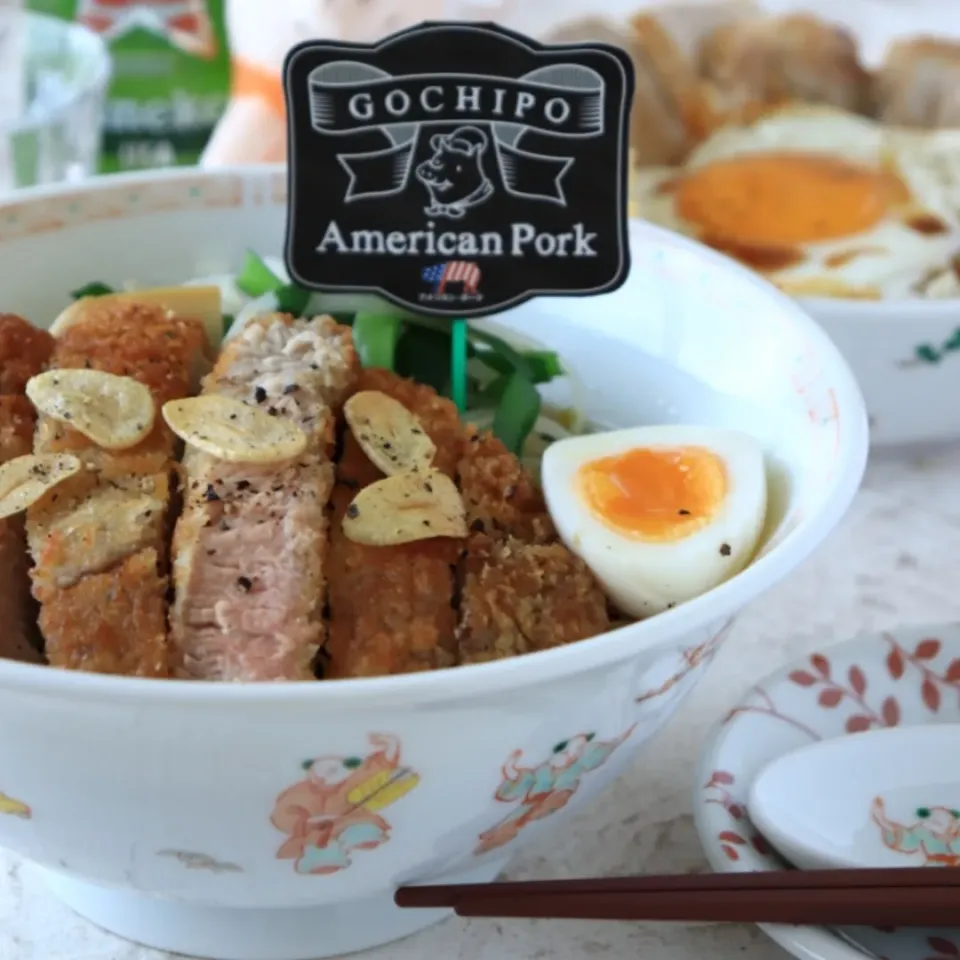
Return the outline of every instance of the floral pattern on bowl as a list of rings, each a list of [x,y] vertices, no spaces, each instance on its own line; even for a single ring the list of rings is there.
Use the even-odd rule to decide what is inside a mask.
[[[812,742],[887,727],[960,721],[960,623],[860,636],[782,669],[756,685],[720,723],[702,755],[695,787],[694,812],[699,837],[713,868],[723,873],[782,869],[786,866],[751,822],[746,800],[751,782],[765,765],[785,753]],[[763,929],[786,950],[806,960],[863,960],[863,951],[882,960],[943,960],[960,957],[960,929],[922,930],[764,925]]]

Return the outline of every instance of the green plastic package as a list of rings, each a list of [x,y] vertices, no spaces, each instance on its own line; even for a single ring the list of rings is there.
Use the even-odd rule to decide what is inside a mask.
[[[105,113],[104,146],[100,167],[102,173],[196,163],[227,103],[230,81],[230,61],[224,24],[224,0],[25,0],[27,9],[77,21],[101,35],[111,50],[114,71]]]

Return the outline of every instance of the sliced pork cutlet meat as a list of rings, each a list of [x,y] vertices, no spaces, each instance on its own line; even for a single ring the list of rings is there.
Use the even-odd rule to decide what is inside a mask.
[[[149,388],[157,408],[153,430],[136,446],[113,452],[102,448],[77,431],[47,417],[39,418],[34,443],[36,453],[68,452],[80,457],[85,469],[51,491],[27,511],[27,536],[35,564],[32,574],[34,595],[41,605],[39,621],[48,660],[53,666],[102,673],[157,677],[170,675],[166,617],[167,548],[177,438],[166,426],[159,409],[165,401],[186,397],[206,345],[202,321],[174,316],[161,307],[132,303],[99,304],[94,297],[57,339],[50,365],[53,369],[91,369],[134,378]]]
[[[371,546],[354,543],[343,534],[342,523],[346,510],[358,490],[384,477],[368,459],[352,434],[346,427],[333,498],[328,599],[329,635],[323,667],[324,679],[356,678],[416,672],[450,666],[455,664],[456,590],[456,566],[464,541],[451,538],[435,538],[394,546]],[[355,389],[383,392],[404,405],[418,418],[437,449],[433,465],[454,479],[464,432],[455,406],[431,388],[400,377],[387,370],[371,369],[362,371]]]
[[[254,319],[225,347],[212,373],[204,382],[203,393],[223,395],[259,406],[270,414],[292,419],[309,437],[305,453],[287,464],[257,466],[229,463],[190,447],[184,458],[185,505],[173,539],[175,600],[171,616],[171,635],[181,674],[190,678],[226,681],[290,681],[314,679],[312,663],[325,637],[323,610],[326,589],[327,509],[334,481],[333,454],[336,411],[352,389],[359,368],[350,330],[327,317],[300,319],[278,313]]]
[[[489,433],[472,433],[466,440],[458,468],[461,489],[466,506],[470,535],[460,565],[461,595],[457,638],[458,660],[465,664],[509,657],[574,642],[607,631],[610,625],[605,596],[587,566],[559,541],[540,492],[517,458]]]

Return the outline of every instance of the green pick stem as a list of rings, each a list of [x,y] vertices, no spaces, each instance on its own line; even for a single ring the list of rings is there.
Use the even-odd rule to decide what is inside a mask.
[[[451,340],[450,384],[451,397],[457,408],[461,413],[465,411],[467,399],[467,370],[468,354],[467,321],[463,319],[457,319],[452,322]]]

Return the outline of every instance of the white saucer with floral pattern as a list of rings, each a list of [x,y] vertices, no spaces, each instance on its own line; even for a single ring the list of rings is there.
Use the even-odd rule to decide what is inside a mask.
[[[752,780],[773,760],[808,743],[888,727],[960,721],[960,623],[865,635],[816,653],[777,672],[756,685],[715,729],[700,760],[694,797],[695,824],[710,864],[719,872],[762,871],[786,867],[751,821],[746,802]],[[864,951],[882,960],[960,960],[960,929],[831,928],[806,926],[764,925],[763,929],[786,950],[805,960],[863,960]],[[915,810],[888,810],[887,834],[902,839],[899,852],[903,866],[960,866],[960,816],[941,817],[942,798],[931,796]],[[864,828],[881,830],[868,804],[863,811]],[[944,757],[945,766],[956,759]]]

